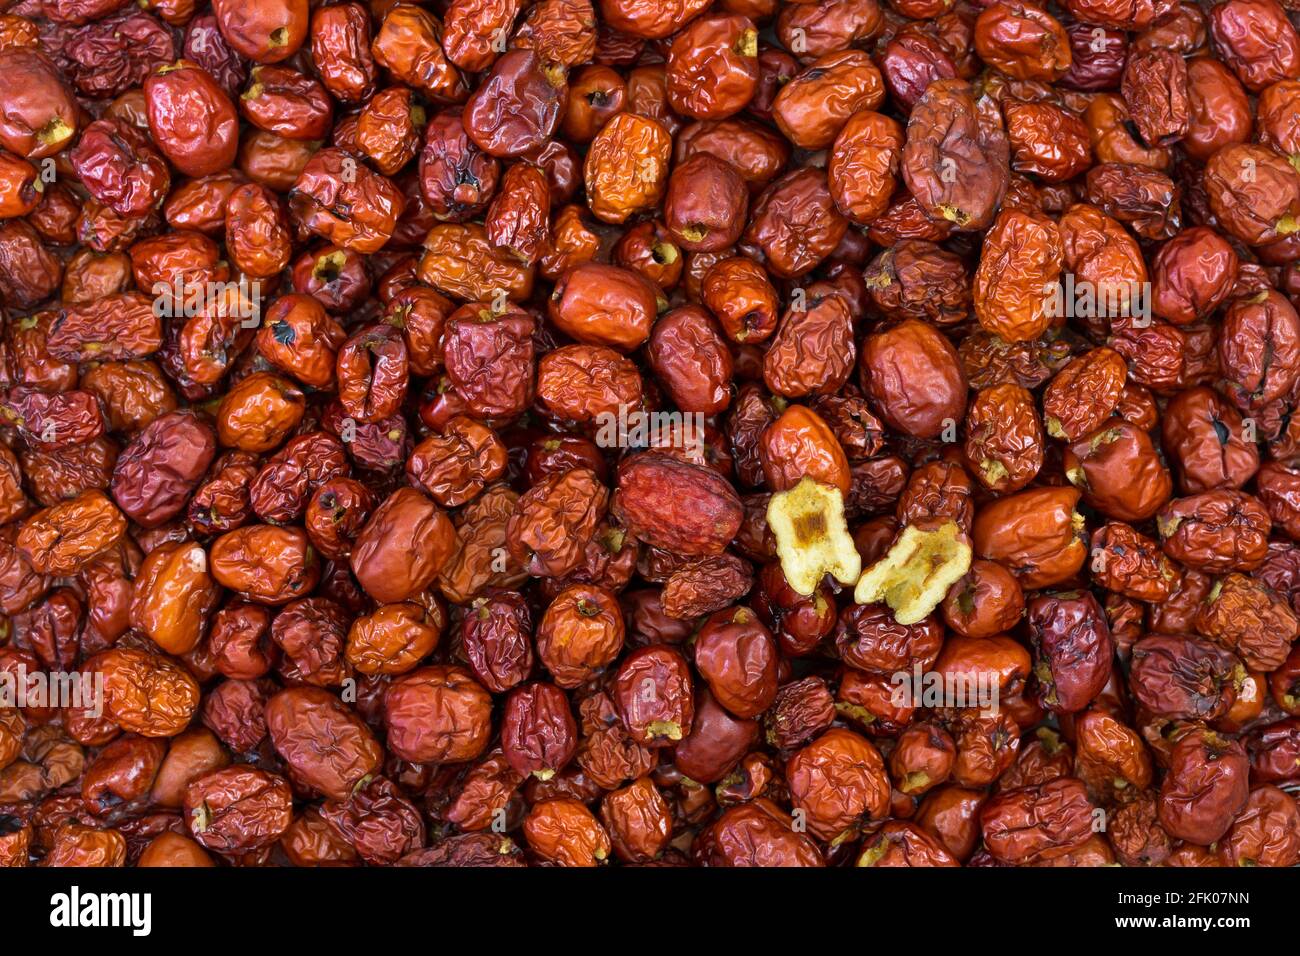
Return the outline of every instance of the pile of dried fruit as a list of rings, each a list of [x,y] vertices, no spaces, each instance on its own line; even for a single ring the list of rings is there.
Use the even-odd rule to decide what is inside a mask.
[[[0,19],[0,865],[1295,865],[1300,846],[1300,451],[1300,14],[1269,0],[1020,3],[1003,0],[438,0],[430,5],[288,0],[13,0]]]

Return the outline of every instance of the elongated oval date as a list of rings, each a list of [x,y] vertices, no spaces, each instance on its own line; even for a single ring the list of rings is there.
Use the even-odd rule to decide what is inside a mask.
[[[633,456],[620,465],[617,485],[612,503],[613,512],[637,537],[650,544],[675,553],[701,555],[720,553],[734,538],[741,525],[743,509],[738,495],[728,482],[711,469],[689,463],[666,453],[650,451]]]

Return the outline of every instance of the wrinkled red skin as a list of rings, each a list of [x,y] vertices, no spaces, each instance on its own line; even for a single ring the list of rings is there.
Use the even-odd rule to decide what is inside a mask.
[[[621,719],[633,740],[648,746],[660,746],[684,739],[689,735],[694,719],[694,696],[689,677],[690,667],[679,651],[663,646],[642,648],[625,658],[615,677],[615,697]]]
[[[752,718],[767,710],[776,695],[777,675],[777,660],[776,645],[770,634],[753,612],[744,607],[733,610],[721,610],[710,616],[696,637],[694,649],[694,665],[706,679],[715,697],[734,715],[743,718]]]
[[[1068,593],[1036,597],[1028,603],[1026,610],[1032,640],[1038,653],[1038,661],[1034,673],[1038,680],[1040,699],[1044,706],[1059,713],[1070,713],[1084,709],[1103,689],[1109,677],[1114,647],[1106,617],[1096,599],[1089,593]]]
[[[159,205],[170,185],[170,178],[165,161],[152,147],[147,137],[135,128],[121,121],[100,120],[86,128],[71,156],[72,164],[82,182],[94,197],[123,217],[136,218],[145,215]]]
[[[220,172],[233,164],[238,146],[238,117],[228,95],[204,69],[196,65],[183,65],[169,72],[154,73],[143,85],[150,131],[167,159],[183,173],[193,178]]]
[[[647,452],[626,460],[620,465],[618,484],[612,503],[613,513],[638,537],[650,544],[685,554],[708,554],[720,552],[735,535],[740,525],[742,514],[739,498],[729,484],[708,470],[681,462],[661,452]]]
[[[553,684],[536,683],[517,688],[507,697],[502,722],[502,749],[509,764],[522,778],[533,774],[544,781],[564,768],[574,756],[577,746],[577,727],[564,692]]]
[[[1188,842],[1207,846],[1218,840],[1231,827],[1233,819],[1246,803],[1249,792],[1247,755],[1241,742],[1223,739],[1211,733],[1192,732],[1178,741],[1172,752],[1167,775],[1161,788],[1157,810],[1161,825],[1170,835]]]
[[[1002,792],[986,802],[979,813],[986,847],[999,862],[1017,864],[1042,862],[1061,856],[1085,842],[1093,832],[1092,808],[1082,782],[1072,778],[1062,778],[1045,784]]]
[[[1137,642],[1131,649],[1129,683],[1135,698],[1154,715],[1171,719],[1192,719],[1213,720],[1225,714],[1236,699],[1237,687],[1242,677],[1240,661],[1230,652],[1197,638],[1168,635],[1152,635]]]
[[[558,126],[564,96],[567,90],[561,75],[558,81],[533,51],[513,50],[498,59],[487,78],[465,105],[464,119],[466,131],[477,146],[485,152],[497,157],[519,157],[540,148]]]
[[[693,854],[698,865],[711,867],[770,866],[793,867],[820,867],[825,865],[824,859],[815,842],[807,836],[794,831],[788,817],[766,799],[733,807],[727,811],[696,841]]]
[[[115,500],[127,515],[145,528],[154,528],[173,518],[183,510],[186,501],[214,458],[217,441],[212,429],[192,413],[174,412],[155,419],[118,456],[111,488]]]

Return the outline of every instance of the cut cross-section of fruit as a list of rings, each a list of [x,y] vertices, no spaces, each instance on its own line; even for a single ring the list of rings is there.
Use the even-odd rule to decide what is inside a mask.
[[[828,572],[843,584],[854,584],[861,570],[861,558],[848,531],[844,513],[843,495],[839,488],[804,477],[793,488],[774,494],[768,504],[767,520],[777,542],[777,551],[787,582],[798,594],[811,595]]]
[[[953,520],[945,520],[937,523],[922,522],[905,527],[894,541],[886,555],[864,571],[855,588],[855,601],[860,604],[884,602],[893,610],[896,622],[906,625],[918,623],[930,615],[943,599],[951,586],[969,570],[972,557],[971,541]]]

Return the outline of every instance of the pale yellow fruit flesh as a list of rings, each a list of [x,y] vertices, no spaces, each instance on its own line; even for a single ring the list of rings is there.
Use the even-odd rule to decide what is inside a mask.
[[[812,595],[827,572],[842,584],[854,584],[861,572],[861,558],[848,531],[844,513],[843,495],[839,488],[805,477],[793,488],[774,494],[768,503],[767,520],[776,540],[777,552],[787,583],[800,595]]]
[[[855,588],[855,601],[860,604],[885,602],[894,612],[895,621],[905,625],[917,624],[930,615],[943,599],[951,586],[969,570],[972,554],[969,542],[956,523],[949,520],[932,531],[922,530],[914,526],[905,527],[885,556],[864,571]]]

